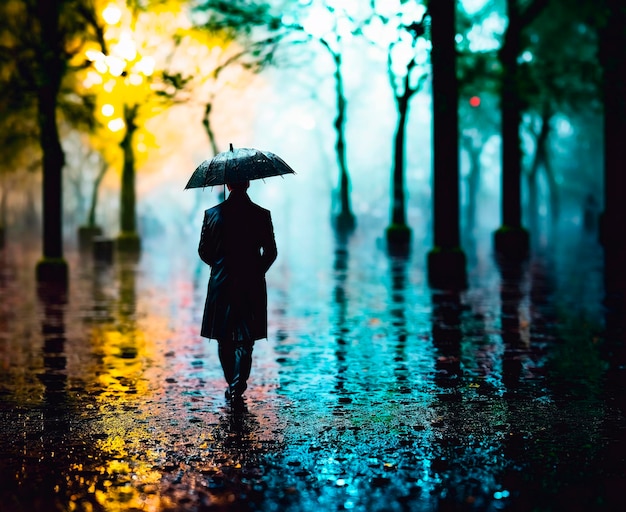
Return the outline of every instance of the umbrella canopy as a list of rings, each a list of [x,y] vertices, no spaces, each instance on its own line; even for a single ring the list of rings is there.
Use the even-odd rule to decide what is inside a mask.
[[[215,157],[205,160],[196,168],[184,189],[196,188],[240,182],[287,174],[295,174],[294,170],[283,160],[273,153],[250,148],[240,148],[234,149],[231,143],[230,150],[218,153]]]

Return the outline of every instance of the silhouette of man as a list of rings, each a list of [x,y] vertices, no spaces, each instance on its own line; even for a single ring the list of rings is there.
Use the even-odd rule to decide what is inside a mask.
[[[277,257],[277,252],[270,212],[251,201],[247,193],[250,181],[226,184],[230,194],[226,200],[205,212],[198,251],[200,258],[211,267],[211,271],[200,336],[218,340],[218,354],[227,384],[226,398],[230,400],[240,399],[246,388],[252,362],[252,353],[255,340],[267,337],[267,294],[265,274]]]

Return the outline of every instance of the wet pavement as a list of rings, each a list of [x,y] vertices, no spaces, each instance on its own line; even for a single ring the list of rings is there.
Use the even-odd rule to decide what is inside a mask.
[[[208,271],[196,258],[195,241],[147,240],[139,260],[117,258],[112,264],[98,263],[69,249],[71,283],[67,295],[35,287],[34,268],[40,252],[26,244],[6,247],[0,256],[0,511],[83,510],[87,511],[180,510],[279,511],[620,510],[625,478],[624,366],[623,346],[606,332],[602,284],[602,254],[594,238],[583,234],[559,239],[560,245],[535,255],[523,265],[496,265],[487,242],[470,249],[468,289],[460,293],[432,290],[426,285],[425,249],[418,239],[408,257],[389,257],[378,237],[381,231],[360,228],[348,239],[325,236],[279,244],[279,259],[269,274],[269,340],[256,343],[252,373],[244,404],[234,409],[227,404],[215,344],[198,337]]]

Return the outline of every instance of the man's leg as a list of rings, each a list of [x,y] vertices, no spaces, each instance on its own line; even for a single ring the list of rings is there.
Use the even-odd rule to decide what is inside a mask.
[[[234,348],[234,360],[232,380],[229,384],[232,396],[237,397],[241,396],[247,388],[247,380],[250,374],[252,362],[252,356],[254,341],[248,341],[246,342],[237,342]]]
[[[223,371],[225,379],[230,389],[235,373],[235,345],[232,341],[218,340],[218,354]]]

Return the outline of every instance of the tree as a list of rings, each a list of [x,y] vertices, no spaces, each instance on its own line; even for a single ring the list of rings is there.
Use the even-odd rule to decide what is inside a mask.
[[[197,59],[197,67],[192,74],[188,87],[200,100],[203,105],[204,113],[202,121],[214,155],[220,151],[211,119],[214,105],[219,92],[238,83],[247,82],[251,74],[260,73],[267,65],[271,64],[280,38],[275,35],[279,23],[270,10],[269,5],[264,3],[258,4],[227,2],[219,0],[204,0],[194,5],[194,12],[202,13],[206,17],[190,29],[183,32],[176,52],[186,52],[185,48],[190,44],[202,48],[204,52],[201,58]],[[255,29],[261,28],[268,30],[263,36],[256,37]]]
[[[434,183],[433,189],[434,203],[434,249],[428,254],[429,282],[436,287],[464,287],[466,283],[466,268],[465,256],[460,246],[459,213],[458,87],[456,71],[456,51],[455,0],[435,0],[428,3],[431,17],[432,50],[431,54],[432,72],[434,163],[433,167]]]
[[[494,14],[493,8],[488,2],[483,8],[469,15],[460,5],[457,11],[457,27],[459,39],[457,46],[457,73],[459,89],[460,148],[467,153],[469,164],[466,187],[466,208],[464,214],[465,228],[462,233],[470,235],[465,243],[470,242],[475,226],[478,197],[482,175],[481,158],[485,145],[490,138],[499,133],[500,125],[498,118],[497,100],[499,77],[499,68],[496,51],[489,47],[482,47],[483,42],[476,42],[472,36],[475,27],[480,27],[489,16]]]
[[[338,188],[339,202],[339,210],[334,217],[335,225],[338,229],[350,231],[355,225],[355,217],[352,211],[350,196],[350,176],[347,159],[346,126],[347,121],[348,103],[344,87],[343,57],[345,40],[358,32],[358,22],[354,14],[336,2],[329,0],[315,0],[300,3],[296,8],[289,10],[286,16],[275,15],[268,3],[230,2],[226,3],[220,0],[210,0],[202,3],[202,9],[206,12],[213,10],[205,26],[213,31],[228,29],[233,32],[242,49],[239,54],[230,59],[227,64],[242,62],[249,69],[260,71],[266,65],[272,62],[279,44],[287,46],[313,42],[321,46],[329,55],[333,64],[333,75],[335,98],[335,117],[333,121],[335,136],[335,150],[339,172]],[[216,68],[215,79],[223,68]]]
[[[522,81],[519,65],[519,59],[525,45],[524,31],[537,17],[546,6],[550,0],[532,0],[522,9],[520,0],[506,0],[507,15],[508,23],[498,55],[502,71],[500,90],[502,146],[502,226],[496,231],[495,238],[496,251],[503,256],[519,258],[527,254],[529,249],[528,232],[522,227],[521,212],[521,180],[522,158],[520,132],[522,108],[519,87]]]
[[[624,340],[624,331],[623,316],[626,311],[626,274],[623,269],[626,258],[626,238],[624,234],[623,223],[626,216],[626,177],[624,171],[624,163],[626,156],[626,65],[623,56],[623,50],[626,45],[626,7],[622,0],[607,0],[603,7],[600,28],[600,61],[603,69],[602,86],[602,96],[604,109],[605,201],[602,222],[601,237],[605,254],[605,284],[609,305],[613,314],[622,319],[622,344]]]
[[[36,126],[38,141],[40,147],[43,176],[42,186],[43,202],[43,257],[37,265],[37,276],[40,281],[52,281],[67,285],[67,264],[63,257],[62,228],[62,171],[64,164],[64,154],[60,141],[58,109],[60,102],[60,93],[71,70],[69,62],[74,54],[78,52],[83,42],[93,36],[93,27],[89,24],[92,13],[92,4],[86,0],[62,0],[55,2],[43,0],[8,0],[2,4],[3,38],[0,50],[3,73],[2,80],[4,88],[19,88],[19,102],[12,111],[26,113],[36,110]]]
[[[521,55],[520,72],[520,91],[522,107],[530,121],[526,123],[535,143],[534,153],[526,176],[528,181],[528,211],[532,229],[536,224],[536,214],[538,210],[537,181],[540,171],[544,172],[548,182],[552,220],[558,220],[560,204],[556,173],[550,156],[549,143],[554,132],[553,121],[557,115],[571,116],[593,113],[599,114],[601,110],[599,81],[600,71],[597,61],[597,35],[583,8],[573,10],[568,2],[561,0],[552,0],[527,32],[528,45]]]
[[[427,67],[430,47],[426,32],[427,10],[425,6],[418,2],[401,1],[399,6],[393,6],[390,10],[385,2],[373,0],[370,4],[372,9],[368,25],[364,30],[365,36],[376,45],[384,44],[387,58],[387,73],[394,97],[398,116],[394,138],[393,151],[391,213],[390,225],[386,228],[386,235],[389,245],[398,247],[407,246],[412,235],[406,219],[405,172],[405,164],[406,128],[411,98],[421,90],[429,75]]]
[[[184,89],[189,79],[180,72],[170,73],[165,62],[158,62],[153,53],[170,54],[174,51],[176,39],[171,37],[186,19],[182,2],[173,0],[140,7],[109,3],[98,14],[102,31],[98,44],[86,49],[83,58],[91,64],[85,71],[82,84],[88,93],[96,97],[98,127],[94,133],[94,144],[104,154],[105,161],[121,167],[120,212],[120,232],[117,238],[117,248],[122,251],[137,252],[140,248],[136,208],[136,178],[138,146],[146,146],[151,136],[144,128],[145,122],[173,104]]]

